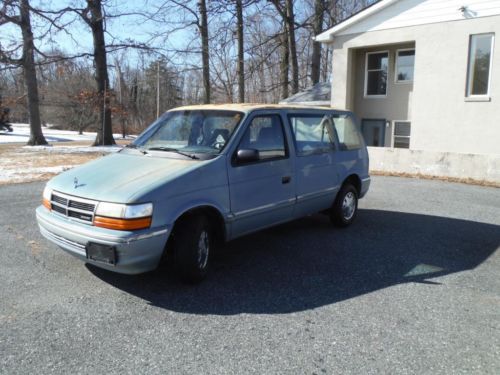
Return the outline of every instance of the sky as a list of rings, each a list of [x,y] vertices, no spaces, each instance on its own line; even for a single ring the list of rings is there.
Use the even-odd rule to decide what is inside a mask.
[[[32,16],[32,25],[36,47],[43,51],[49,51],[54,48],[61,50],[68,55],[85,52],[91,52],[93,44],[91,30],[73,12],[60,19],[61,24],[71,23],[63,30],[46,34],[48,23],[39,17]],[[146,43],[151,40],[151,35],[162,30],[158,23],[148,22],[141,15],[126,15],[120,17],[107,19],[105,26],[107,32],[105,36],[107,44],[113,43],[113,36],[116,43],[129,39],[141,43]],[[115,15],[119,13],[129,13],[142,12],[146,6],[150,9],[154,9],[162,1],[127,1],[109,0],[105,2],[108,15]],[[194,35],[193,30],[179,30],[170,34],[167,42],[159,38],[147,44],[151,46],[160,47],[171,49],[185,49]],[[80,0],[51,0],[31,0],[32,7],[53,10],[62,9],[68,6],[84,7],[86,1]],[[17,43],[21,38],[20,30],[16,25],[9,24],[0,26],[0,42],[4,47],[12,43]],[[133,52],[128,55],[130,59],[138,58],[138,54]],[[170,14],[173,19],[181,20],[180,14]]]

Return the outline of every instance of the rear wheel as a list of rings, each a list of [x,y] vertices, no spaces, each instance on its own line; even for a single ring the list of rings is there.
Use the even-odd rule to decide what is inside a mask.
[[[191,283],[195,283],[199,282],[205,278],[208,271],[210,255],[214,242],[213,230],[208,220],[205,216],[194,216],[185,219],[178,223],[174,233],[174,265],[179,276],[182,280]]]
[[[350,225],[353,221],[357,213],[358,201],[358,194],[356,188],[350,184],[346,183],[341,189],[337,196],[333,206],[330,213],[330,217],[332,222],[337,226],[342,227],[346,227]]]

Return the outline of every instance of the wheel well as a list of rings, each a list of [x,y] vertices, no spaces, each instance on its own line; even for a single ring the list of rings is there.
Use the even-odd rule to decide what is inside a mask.
[[[358,194],[358,197],[361,193],[361,180],[358,175],[354,174],[352,174],[345,179],[343,183],[343,186],[348,183],[349,183],[354,186]]]
[[[167,241],[162,258],[161,263],[170,263],[169,259],[172,259],[172,250],[175,245],[175,234],[176,228],[183,220],[188,220],[196,215],[204,215],[208,218],[210,223],[215,227],[215,237],[216,245],[219,245],[225,242],[226,237],[225,224],[223,217],[218,210],[210,206],[201,206],[199,207],[193,208],[185,212],[175,220],[171,233]]]
[[[173,229],[173,233],[175,232],[175,228],[178,223],[182,221],[190,218],[197,215],[203,215],[207,217],[209,221],[213,226],[215,230],[216,241],[221,243],[225,241],[226,235],[225,226],[225,222],[222,215],[220,213],[216,208],[209,206],[202,206],[200,207],[192,208],[184,213],[175,221]]]

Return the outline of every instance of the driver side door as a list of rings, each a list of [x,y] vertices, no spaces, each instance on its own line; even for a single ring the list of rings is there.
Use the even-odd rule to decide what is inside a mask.
[[[293,174],[293,169],[289,149],[289,139],[280,113],[267,113],[265,114],[257,114],[250,118],[246,125],[246,129],[228,163],[228,173],[231,209],[233,220],[231,233],[233,238],[279,223],[288,221],[292,214],[295,197]],[[238,150],[258,150],[258,156],[257,160],[241,162],[237,157]]]

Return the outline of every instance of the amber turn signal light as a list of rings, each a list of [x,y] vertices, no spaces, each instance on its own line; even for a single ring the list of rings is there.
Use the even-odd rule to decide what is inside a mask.
[[[149,228],[152,220],[151,217],[147,217],[134,219],[124,219],[95,216],[94,221],[94,226],[108,229],[119,230],[136,230]]]
[[[43,198],[42,202],[43,206],[49,210],[50,212],[51,208],[51,204],[50,201],[44,198]]]

